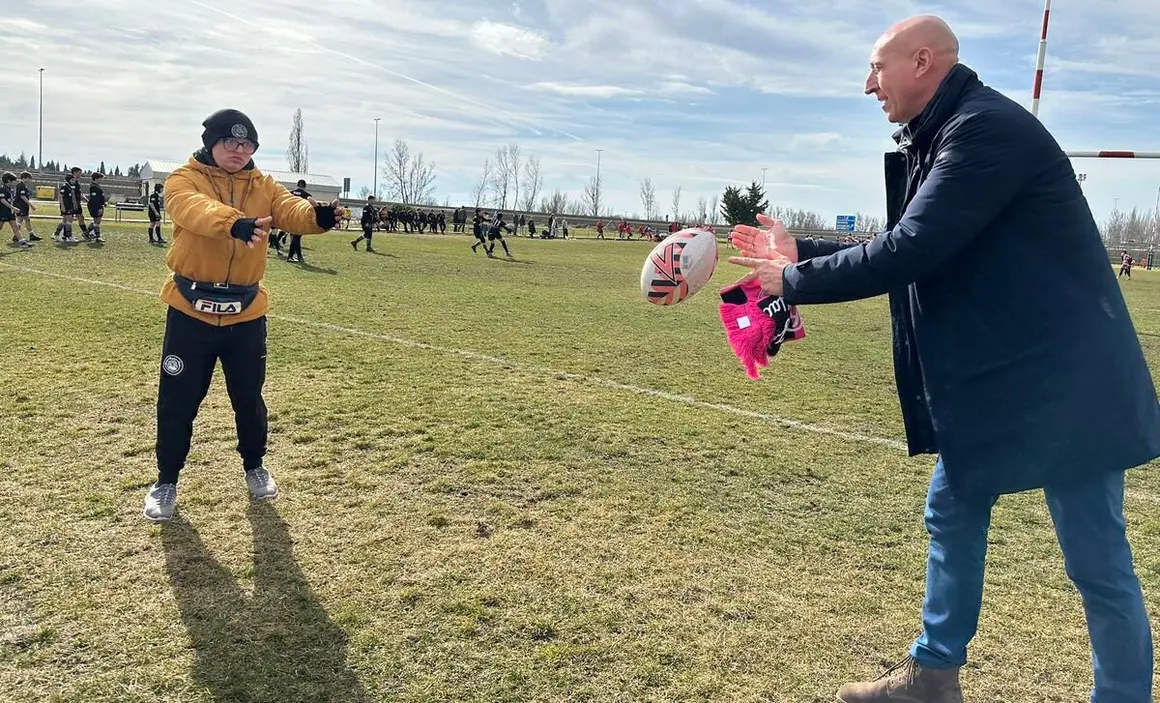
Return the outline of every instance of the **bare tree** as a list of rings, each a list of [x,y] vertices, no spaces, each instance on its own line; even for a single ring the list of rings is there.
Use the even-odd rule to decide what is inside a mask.
[[[518,142],[512,142],[506,147],[510,172],[509,178],[512,190],[512,209],[519,210],[519,203],[521,176],[521,172],[523,161],[522,148]]]
[[[522,209],[529,212],[534,210],[539,192],[542,186],[542,176],[540,172],[540,162],[538,156],[533,155],[529,155],[525,161],[524,165],[523,174],[524,196],[522,205]]]
[[[583,211],[575,214],[585,214],[597,217],[601,215],[601,186],[600,181],[596,176],[592,176],[589,182],[585,187],[579,203],[582,205]]]
[[[822,215],[816,212],[812,212],[799,209],[791,209],[778,206],[768,213],[770,217],[780,220],[786,227],[792,230],[820,230],[825,229],[826,221]]]
[[[719,196],[715,194],[710,200],[708,207],[709,224],[716,225],[720,223],[720,214],[718,205],[719,201]]]
[[[289,144],[287,152],[288,165],[290,172],[305,174],[308,169],[308,146],[304,134],[304,127],[301,108],[298,108],[293,115],[292,126],[289,137]]]
[[[860,232],[877,233],[883,231],[884,227],[884,219],[880,217],[867,215],[860,212],[855,214],[855,227],[856,231]]]
[[[1129,214],[1127,224],[1127,236],[1128,240],[1134,243],[1140,243],[1145,241],[1149,227],[1150,214],[1140,212],[1137,207],[1133,207]]]
[[[396,139],[383,171],[389,193],[392,198],[404,204],[426,204],[431,201],[435,190],[436,170],[435,163],[425,163],[422,152],[412,156],[406,140]]]
[[[1115,245],[1153,243],[1158,225],[1155,211],[1140,212],[1135,206],[1129,213],[1115,207],[1103,225],[1102,232],[1105,243],[1109,245]]]
[[[640,191],[640,196],[642,204],[645,210],[645,215],[646,219],[651,220],[655,218],[657,210],[656,197],[655,189],[650,178],[646,178],[641,182]]]
[[[579,216],[586,216],[591,213],[590,209],[583,197],[575,199],[568,198],[563,212],[568,215]]]
[[[1119,244],[1127,241],[1130,237],[1127,229],[1128,221],[1128,215],[1117,207],[1113,208],[1109,216],[1105,221],[1103,227],[1103,235],[1106,243],[1111,244]]]
[[[500,147],[494,154],[495,167],[492,169],[491,178],[492,201],[502,210],[506,209],[508,200],[513,165],[510,160],[510,156],[506,147]]]
[[[700,196],[697,201],[696,220],[697,224],[702,224],[707,222],[708,212],[708,201],[704,196]]]
[[[680,204],[682,187],[678,186],[673,190],[672,207],[672,215],[674,221],[680,221]]]
[[[473,188],[472,193],[474,204],[477,209],[488,205],[488,192],[491,186],[492,180],[492,167],[490,159],[485,159],[482,173],[479,180]]]
[[[549,214],[556,215],[562,214],[567,211],[569,203],[568,195],[557,189],[549,196],[545,196],[541,201],[541,211]]]

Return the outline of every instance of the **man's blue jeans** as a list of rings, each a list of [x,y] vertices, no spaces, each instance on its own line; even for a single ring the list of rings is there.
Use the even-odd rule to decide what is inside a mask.
[[[1123,510],[1124,473],[1115,472],[1076,484],[1045,489],[1045,497],[1063,553],[1066,571],[1082,596],[1092,648],[1095,684],[1091,703],[1152,703],[1153,650],[1150,626],[1125,529]],[[963,666],[968,644],[976,632],[983,592],[985,559],[991,510],[998,497],[959,495],[950,490],[941,458],[936,465],[929,490],[925,518],[930,540],[923,617],[924,631],[912,646],[911,655],[924,667],[936,669]]]

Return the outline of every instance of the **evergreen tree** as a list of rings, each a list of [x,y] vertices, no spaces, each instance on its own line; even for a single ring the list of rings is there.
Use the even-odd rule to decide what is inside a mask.
[[[768,212],[769,207],[769,203],[765,195],[764,188],[754,181],[747,189],[747,203],[754,215],[754,224],[756,224],[756,214]]]
[[[29,169],[31,170],[35,170],[36,168],[36,160],[35,156],[31,156],[33,157],[30,157],[30,162]]]
[[[99,170],[100,173],[106,173],[106,168],[103,159],[100,163]]]
[[[728,225],[743,224],[753,226],[757,226],[756,214],[768,211],[769,204],[765,197],[764,190],[760,184],[753,182],[743,191],[740,187],[731,186],[727,187],[723,195],[721,203],[721,214]]]

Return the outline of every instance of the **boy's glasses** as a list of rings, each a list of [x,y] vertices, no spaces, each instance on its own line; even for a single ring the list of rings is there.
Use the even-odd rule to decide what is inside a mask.
[[[223,140],[223,144],[227,150],[235,152],[240,151],[246,154],[252,154],[256,151],[257,145],[252,141],[230,137]]]

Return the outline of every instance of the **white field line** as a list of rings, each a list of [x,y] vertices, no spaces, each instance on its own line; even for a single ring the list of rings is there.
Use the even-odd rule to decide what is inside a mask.
[[[297,317],[272,313],[267,316],[275,320],[347,335],[377,340],[408,348],[425,350],[518,369],[540,375],[658,398],[693,407],[702,408],[779,425],[798,430],[837,437],[848,441],[874,444],[902,451],[907,450],[904,442],[824,427],[805,422],[749,410],[725,404],[703,401],[691,396],[622,383],[598,377],[561,371],[547,367],[519,362],[468,350],[439,346],[384,334]],[[1,266],[24,273],[50,277],[74,282],[107,287],[122,291],[153,297],[157,296],[159,291],[146,291],[115,283],[61,274],[0,262]]]
[[[565,372],[542,366],[520,362],[472,351],[434,345],[384,334],[291,316],[270,313],[268,318],[275,320],[347,335],[377,340],[408,348],[425,350],[518,369],[540,375],[657,398],[684,405],[762,421],[802,431],[836,437],[847,441],[879,445],[905,452],[908,446],[903,442],[825,427],[805,422],[740,408],[726,404],[703,401],[690,396],[613,381],[594,376]],[[152,297],[157,296],[159,291],[146,291],[115,283],[60,274],[0,262],[1,266],[24,273],[95,285]],[[1127,491],[1128,497],[1152,503],[1160,503],[1160,497],[1147,493]]]

